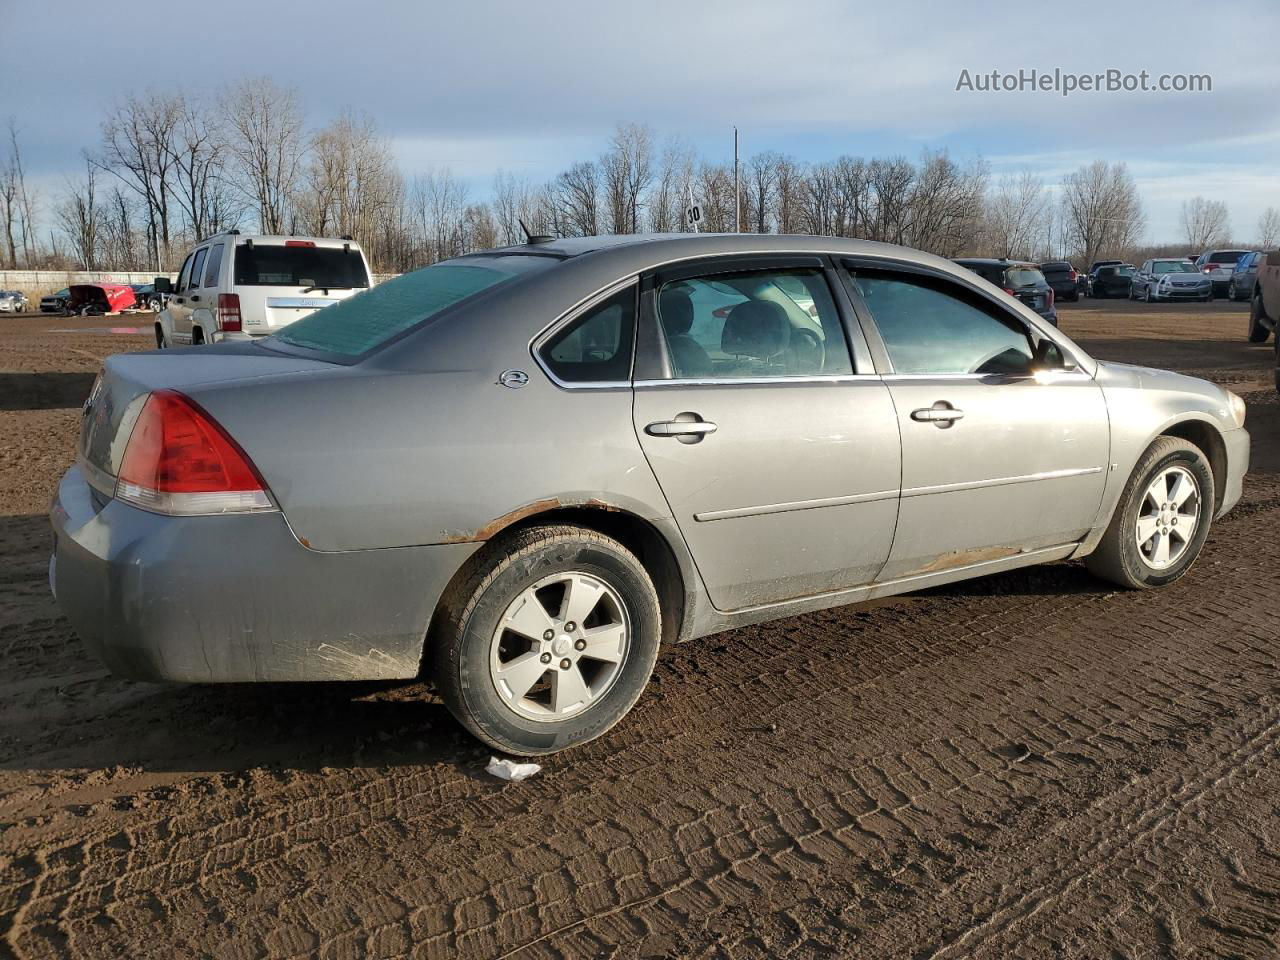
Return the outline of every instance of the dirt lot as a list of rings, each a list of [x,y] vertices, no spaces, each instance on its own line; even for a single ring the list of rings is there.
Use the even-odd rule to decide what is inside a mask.
[[[101,330],[128,321],[0,320],[0,957],[596,957],[1139,958],[1278,957],[1280,948],[1280,406],[1270,381],[1271,348],[1244,344],[1244,308],[1223,303],[1169,307],[1093,302],[1062,307],[1063,327],[1099,356],[1185,370],[1231,384],[1248,399],[1255,460],[1242,505],[1217,526],[1193,574],[1164,593],[1114,593],[1074,563],[1027,570],[872,605],[853,606],[702,639],[667,652],[637,710],[607,738],[551,760],[534,780],[507,785],[483,774],[486,757],[421,685],[189,688],[118,682],[85,658],[47,593],[47,498],[71,456],[78,409],[102,356],[149,341]]]

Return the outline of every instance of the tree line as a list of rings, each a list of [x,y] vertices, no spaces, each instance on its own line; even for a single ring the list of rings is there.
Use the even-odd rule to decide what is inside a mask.
[[[7,156],[0,167],[0,214],[8,266],[79,266],[88,269],[173,269],[193,242],[231,227],[274,234],[351,236],[361,243],[377,272],[400,272],[467,252],[521,241],[525,230],[557,236],[685,231],[685,208],[692,197],[703,208],[702,230],[831,235],[901,243],[946,256],[981,255],[1042,260],[1068,255],[1080,261],[1137,254],[1147,220],[1135,181],[1124,164],[1097,160],[1069,173],[1054,188],[1030,171],[993,178],[983,160],[956,161],[946,150],[924,150],[917,158],[844,156],[806,164],[773,150],[752,155],[739,165],[708,160],[677,138],[661,141],[646,124],[618,125],[598,157],[574,162],[545,183],[499,169],[487,198],[473,198],[467,184],[445,167],[405,175],[371,117],[349,109],[318,130],[308,127],[297,92],[265,78],[245,80],[207,98],[174,91],[125,96],[102,122],[99,141],[83,152],[83,171],[50,200],[52,229],[40,238],[41,198],[28,185],[16,127],[9,121]],[[1230,233],[1225,204],[1196,196],[1183,203],[1181,228],[1190,251],[1227,242]],[[1257,241],[1272,248],[1280,235],[1280,212],[1270,207],[1259,217]]]

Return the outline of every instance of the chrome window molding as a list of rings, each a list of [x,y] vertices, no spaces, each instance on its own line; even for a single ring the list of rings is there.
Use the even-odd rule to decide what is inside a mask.
[[[530,340],[529,348],[532,358],[544,375],[557,386],[565,390],[631,388],[631,381],[600,381],[566,382],[555,375],[543,360],[541,350],[545,343],[564,326],[571,323],[584,313],[603,301],[632,286],[638,286],[638,275],[632,275],[598,290],[563,313]],[[634,333],[633,329],[632,364],[634,369]],[[638,315],[635,319],[637,327],[639,320]]]
[[[837,375],[811,375],[760,377],[663,379],[636,380],[633,385],[637,388],[645,388],[683,386],[748,385],[757,384],[792,384],[853,382],[879,380],[883,378],[876,374],[841,374]]]
[[[1078,477],[1101,474],[1103,470],[1102,466],[1057,470],[1032,474],[918,487],[904,488],[901,494],[902,498],[908,498],[945,493],[966,491],[991,487]]]

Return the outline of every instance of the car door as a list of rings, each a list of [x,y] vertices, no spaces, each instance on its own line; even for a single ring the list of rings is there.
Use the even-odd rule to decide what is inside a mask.
[[[1146,288],[1151,281],[1152,261],[1145,261],[1133,277],[1131,289],[1131,297],[1140,297],[1145,296]]]
[[[902,488],[898,522],[891,553],[879,579],[892,580],[968,566],[1077,541],[1093,526],[1100,506],[1109,454],[1109,425],[1103,393],[1093,379],[1078,368],[1047,373],[1035,359],[1040,348],[1047,358],[1062,357],[1062,350],[1020,316],[978,290],[939,274],[889,270],[852,262],[847,276],[858,309],[871,319],[867,334],[888,368],[885,378],[895,406],[902,439]]]
[[[178,344],[189,344],[191,340],[190,306],[185,292],[190,280],[195,253],[193,252],[186,258],[180,271],[177,282],[166,306],[171,322],[174,342]]]
[[[723,258],[663,272],[644,280],[634,390],[634,429],[713,602],[720,610],[733,610],[836,591],[874,580],[887,558],[896,520],[900,469],[898,428],[888,388],[871,370],[865,342],[834,287],[831,266],[818,257]]]

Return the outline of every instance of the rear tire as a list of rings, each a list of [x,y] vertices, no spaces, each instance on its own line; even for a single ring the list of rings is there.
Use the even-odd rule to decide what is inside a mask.
[[[642,563],[620,543],[593,530],[568,525],[529,528],[487,544],[469,576],[445,595],[434,632],[434,680],[448,708],[470,733],[493,748],[522,757],[546,754],[587,742],[606,733],[633,707],[651,676],[660,643],[661,617],[656,590]]]
[[[1260,293],[1255,293],[1252,299],[1248,323],[1248,342],[1253,343],[1262,343],[1266,341],[1270,333],[1263,322],[1266,318],[1262,303],[1262,299]]]
[[[1182,577],[1190,569],[1207,538],[1216,501],[1213,473],[1205,455],[1198,447],[1180,438],[1164,436],[1157,439],[1139,460],[1123,492],[1110,523],[1096,550],[1085,559],[1088,569],[1097,576],[1129,589],[1148,589],[1167,585]],[[1176,482],[1190,483],[1190,490],[1180,502],[1186,488],[1173,486]],[[1153,531],[1153,537],[1142,539],[1147,531]],[[1168,481],[1168,488],[1161,487],[1162,478]],[[1173,491],[1168,496],[1159,492],[1165,489]],[[1175,509],[1167,507],[1177,501]]]

